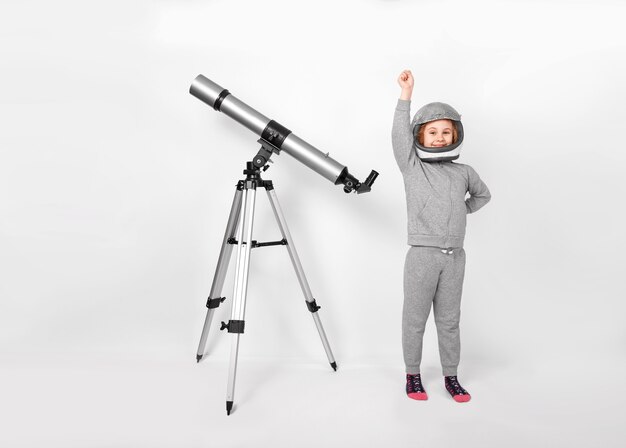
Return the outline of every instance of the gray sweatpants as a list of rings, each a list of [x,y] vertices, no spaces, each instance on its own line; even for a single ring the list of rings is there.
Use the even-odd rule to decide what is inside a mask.
[[[460,307],[465,266],[465,251],[461,248],[454,249],[452,254],[443,253],[441,249],[433,247],[411,246],[407,253],[404,271],[404,299],[402,329],[403,351],[407,374],[420,374],[423,336],[432,303],[434,307],[434,315],[438,336],[440,357],[444,376],[456,375],[460,357],[460,335],[459,331]]]

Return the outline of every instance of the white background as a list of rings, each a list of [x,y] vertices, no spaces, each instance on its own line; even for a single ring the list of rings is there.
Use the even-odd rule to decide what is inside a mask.
[[[626,64],[625,7],[618,1],[223,1],[84,2],[4,1],[0,7],[0,442],[4,446],[253,446],[270,442],[277,446],[455,446],[622,446],[626,333],[624,329],[624,149],[623,138]],[[460,162],[472,165],[490,188],[493,199],[482,211],[468,217],[466,274],[461,321],[463,351],[459,377],[473,396],[471,403],[456,405],[443,389],[433,320],[427,326],[422,374],[431,399],[423,404],[405,399],[401,343],[402,272],[406,248],[406,208],[402,178],[391,153],[391,121],[400,90],[395,78],[407,67],[415,74],[413,112],[425,102],[446,101],[462,113],[466,138]],[[205,361],[194,363],[209,291],[234,191],[245,162],[257,152],[256,135],[188,94],[190,83],[200,72],[345,165],[361,180],[374,168],[381,174],[369,195],[350,195],[284,153],[264,176],[273,181],[340,369],[332,373],[284,248],[253,250],[244,334],[242,338],[234,413],[227,418],[224,406],[230,347],[228,334],[218,332],[219,320],[229,320],[230,299],[215,314]],[[265,193],[259,192],[254,233],[256,240],[280,239]],[[223,293],[232,299],[232,268]]]

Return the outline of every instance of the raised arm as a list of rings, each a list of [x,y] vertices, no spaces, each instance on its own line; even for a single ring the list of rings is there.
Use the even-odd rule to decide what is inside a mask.
[[[402,90],[396,106],[393,123],[392,132],[392,145],[395,158],[400,169],[403,172],[414,163],[416,156],[413,150],[413,137],[410,126],[410,104],[414,82],[413,77],[410,70],[405,70],[398,76],[398,82]]]
[[[468,183],[468,190],[470,197],[465,201],[466,205],[467,213],[473,213],[477,211],[490,201],[491,197],[490,191],[484,182],[480,178],[474,169],[467,165],[469,182]]]

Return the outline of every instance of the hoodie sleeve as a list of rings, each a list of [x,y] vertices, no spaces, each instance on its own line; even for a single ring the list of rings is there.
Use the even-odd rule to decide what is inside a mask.
[[[474,169],[467,165],[468,175],[468,190],[470,197],[465,201],[466,205],[467,213],[473,213],[477,211],[489,202],[492,197],[488,188],[478,175]]]
[[[392,145],[395,158],[400,170],[404,173],[408,167],[414,164],[416,156],[413,150],[413,136],[410,127],[410,100],[406,100],[398,99],[395,111],[392,130]]]

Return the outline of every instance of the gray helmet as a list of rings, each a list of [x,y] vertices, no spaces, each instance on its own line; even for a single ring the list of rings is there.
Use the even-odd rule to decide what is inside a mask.
[[[418,156],[422,161],[427,162],[449,161],[457,159],[459,156],[464,137],[463,127],[461,121],[461,115],[451,106],[445,103],[438,102],[434,102],[425,105],[417,111],[412,121],[411,126],[414,138],[414,147]],[[441,119],[448,119],[454,122],[457,132],[458,138],[456,142],[450,145],[442,147],[425,147],[419,143],[418,138],[419,129],[422,124]]]

